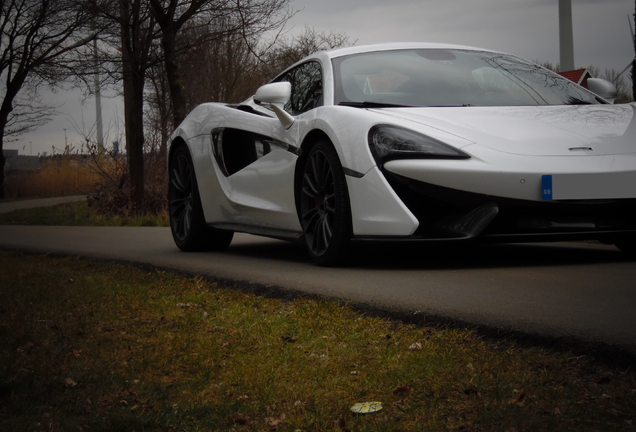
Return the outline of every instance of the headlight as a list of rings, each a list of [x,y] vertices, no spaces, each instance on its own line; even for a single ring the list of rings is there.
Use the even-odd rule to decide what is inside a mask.
[[[470,156],[433,138],[405,129],[393,126],[385,125],[376,125],[369,131],[368,140],[371,151],[376,161],[379,165],[389,160],[398,159],[420,159],[424,158],[441,159],[468,159]]]

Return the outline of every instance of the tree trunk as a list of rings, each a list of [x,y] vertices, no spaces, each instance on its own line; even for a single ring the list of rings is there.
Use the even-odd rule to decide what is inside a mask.
[[[143,207],[144,193],[144,153],[143,148],[144,144],[143,121],[143,92],[145,78],[144,74],[145,70],[138,65],[135,57],[136,53],[131,53],[129,47],[134,33],[140,29],[132,29],[127,20],[130,15],[129,2],[125,0],[121,0],[120,4],[121,18],[122,60],[125,114],[126,147],[127,149],[128,165],[132,191],[131,197],[136,211],[141,211]]]
[[[182,122],[186,115],[186,102],[177,61],[176,44],[176,31],[172,28],[164,28],[162,36],[162,44],[164,52],[166,76],[168,81],[173,111],[173,123],[175,128]]]
[[[4,170],[6,161],[3,154],[3,149],[5,129],[9,119],[9,115],[13,109],[13,101],[24,81],[24,79],[16,79],[12,82],[9,82],[7,86],[7,90],[1,105],[0,108],[0,198],[5,198],[5,174]]]
[[[128,165],[132,191],[132,201],[137,211],[141,210],[143,206],[144,194],[144,152],[143,113],[143,80],[133,76],[128,78],[124,77],[125,128],[126,132],[126,144],[128,159]]]

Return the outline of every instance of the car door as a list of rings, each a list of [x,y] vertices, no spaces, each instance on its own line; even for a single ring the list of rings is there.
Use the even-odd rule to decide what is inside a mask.
[[[307,113],[322,104],[322,76],[320,64],[314,60],[293,68],[274,81],[287,81],[291,83],[292,91],[290,101],[285,105],[285,110],[297,118],[294,123],[287,131],[275,116],[270,117],[254,111],[239,111],[232,121],[226,122],[226,126],[212,131],[213,148],[216,160],[224,175],[224,190],[232,205],[232,219],[237,224],[289,231],[300,233],[301,229],[296,210],[294,196],[294,174],[300,146],[299,140],[308,117]]]

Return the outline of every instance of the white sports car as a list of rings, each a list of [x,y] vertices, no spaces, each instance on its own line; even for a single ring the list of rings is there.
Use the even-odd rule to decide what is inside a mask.
[[[312,260],[319,265],[334,265],[342,259],[352,241],[541,241],[598,239],[631,253],[636,249],[636,104],[614,105],[607,101],[613,96],[611,83],[589,79],[590,91],[538,65],[507,54],[462,46],[431,44],[390,44],[344,48],[314,54],[287,69],[242,104],[206,103],[195,108],[173,134],[169,154],[169,200],[172,234],[181,250],[225,249],[236,231],[304,242]]]

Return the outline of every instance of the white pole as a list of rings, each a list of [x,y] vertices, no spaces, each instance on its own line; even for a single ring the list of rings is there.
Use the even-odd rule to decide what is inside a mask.
[[[559,0],[559,20],[560,42],[560,71],[564,71],[575,70],[574,60],[573,33],[572,16],[572,7],[571,0]]]

